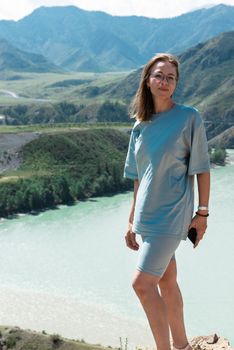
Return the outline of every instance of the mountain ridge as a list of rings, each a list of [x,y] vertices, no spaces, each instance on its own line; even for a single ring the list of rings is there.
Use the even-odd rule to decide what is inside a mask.
[[[137,68],[156,52],[168,51],[177,54],[188,48],[219,34],[234,29],[234,6],[222,5],[217,5],[210,8],[198,10],[170,18],[155,19],[142,16],[113,16],[100,11],[88,11],[72,6],[41,7],[35,10],[29,15],[16,22],[12,21],[0,21],[0,28],[1,36],[19,49],[43,55],[55,64],[69,70],[84,71],[116,71]]]

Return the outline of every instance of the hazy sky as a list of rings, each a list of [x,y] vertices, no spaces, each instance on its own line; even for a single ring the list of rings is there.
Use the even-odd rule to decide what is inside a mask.
[[[201,7],[215,5],[221,3],[232,5],[234,6],[234,0],[160,0],[0,0],[0,19],[12,19],[17,20],[32,12],[36,8],[42,6],[57,6],[74,5],[87,10],[100,10],[115,15],[134,15],[152,17],[156,18],[173,17]]]

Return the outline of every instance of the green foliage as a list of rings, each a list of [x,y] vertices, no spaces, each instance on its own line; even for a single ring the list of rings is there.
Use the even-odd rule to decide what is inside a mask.
[[[119,121],[119,122],[123,121],[125,122],[129,120],[128,112],[127,109],[126,105],[121,104],[117,102],[113,103],[109,102],[111,101],[107,101],[103,103],[99,109],[97,115],[97,120],[101,122],[104,121],[110,122],[114,122]]]
[[[20,335],[16,333],[17,334],[10,334],[6,340],[6,343],[7,349],[11,349],[15,347],[17,342],[18,341],[22,338],[21,337]]]
[[[54,349],[58,348],[63,344],[63,340],[60,335],[56,334],[51,335],[50,337],[52,344],[52,345]]]
[[[226,152],[225,148],[219,147],[221,148],[214,148],[214,149],[210,151],[210,158],[211,162],[216,164],[219,165],[225,165],[225,161],[227,156],[227,152]]]
[[[77,86],[90,82],[90,80],[88,79],[66,79],[68,80],[59,81],[49,85],[48,87],[51,88],[58,88],[56,87],[62,88],[67,87],[65,88],[72,86]]]
[[[18,125],[53,123],[70,123],[85,122],[90,116],[90,110],[88,109],[87,113],[85,112],[86,106],[82,104],[78,105],[64,101],[56,104],[45,103],[38,105],[37,104],[27,105],[20,105],[4,106],[0,107],[0,114],[6,115],[6,125]],[[124,104],[116,102],[113,103],[108,100],[101,104],[99,108],[95,107],[93,113],[92,119],[96,118],[98,122],[125,122],[129,121],[127,110],[127,106]]]

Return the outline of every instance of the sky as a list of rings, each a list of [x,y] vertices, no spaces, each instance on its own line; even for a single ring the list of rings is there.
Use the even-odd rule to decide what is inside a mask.
[[[31,13],[35,9],[41,6],[63,6],[74,5],[86,10],[96,10],[106,12],[113,15],[121,15],[119,16],[132,15],[143,16],[157,18],[163,18],[174,17],[190,11],[204,7],[215,5],[221,3],[234,6],[234,0],[0,0],[0,19],[17,20]]]

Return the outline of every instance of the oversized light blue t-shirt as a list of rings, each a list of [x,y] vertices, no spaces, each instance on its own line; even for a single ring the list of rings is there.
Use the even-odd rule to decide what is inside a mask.
[[[192,220],[194,208],[194,176],[191,175],[210,171],[210,165],[207,140],[203,121],[197,109],[193,107],[177,104],[173,108],[165,112],[153,114],[150,121],[136,121],[132,129],[129,144],[124,170],[123,177],[135,180],[139,180],[139,186],[137,194],[134,215],[133,226],[132,231],[138,234],[152,236],[159,235],[170,236],[186,240],[188,232],[188,227]]]

